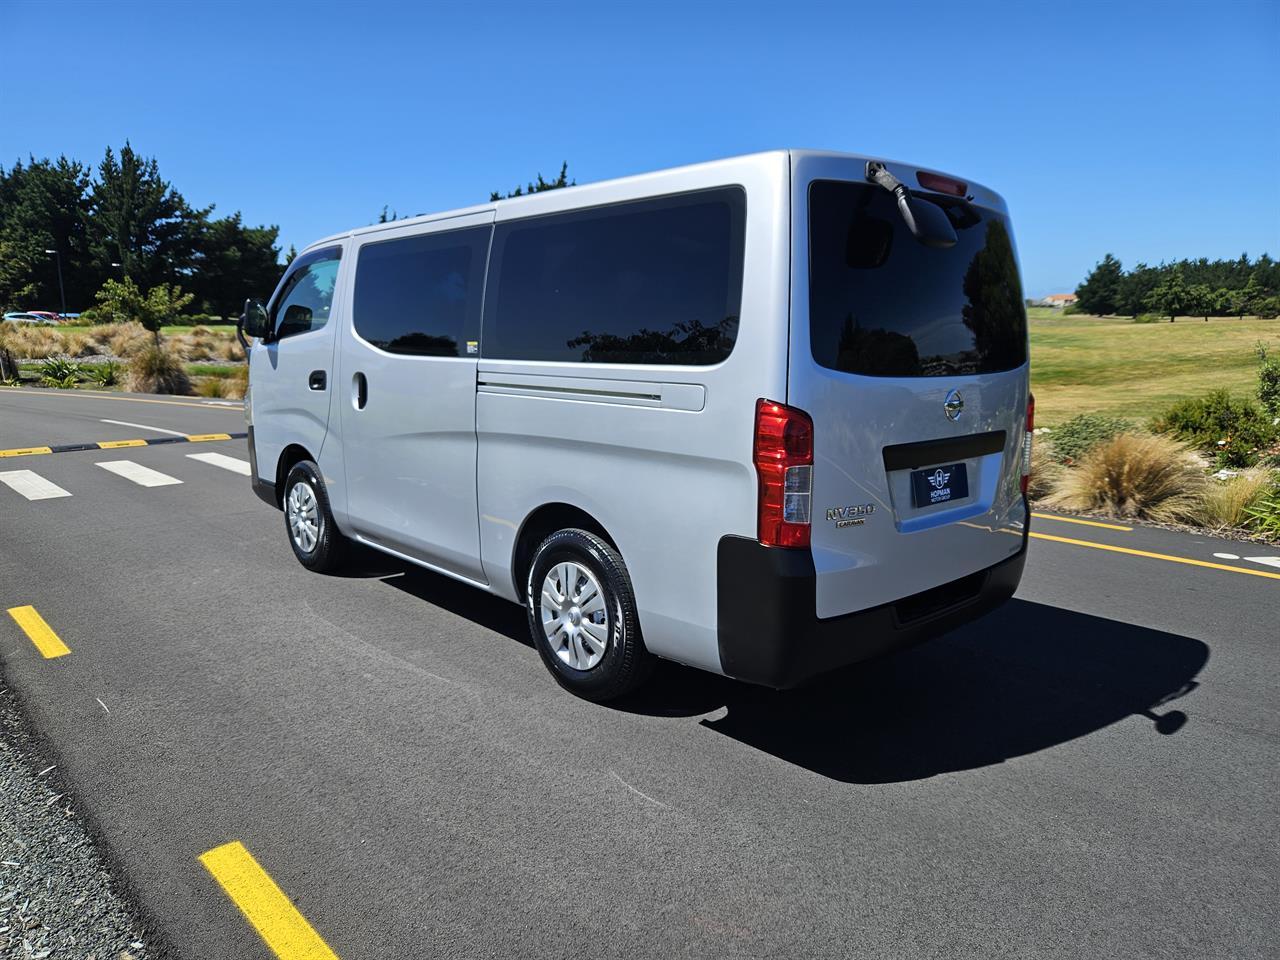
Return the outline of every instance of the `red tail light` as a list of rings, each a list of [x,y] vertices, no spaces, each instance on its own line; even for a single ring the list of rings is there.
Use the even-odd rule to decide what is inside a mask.
[[[1021,490],[1024,495],[1028,492],[1031,469],[1031,460],[1034,424],[1034,396],[1029,394],[1026,411],[1026,426],[1023,445]]]
[[[754,460],[759,480],[758,511],[758,537],[761,543],[770,546],[808,548],[810,544],[810,535],[813,447],[813,424],[811,418],[800,410],[762,398],[757,401],[754,446]]]

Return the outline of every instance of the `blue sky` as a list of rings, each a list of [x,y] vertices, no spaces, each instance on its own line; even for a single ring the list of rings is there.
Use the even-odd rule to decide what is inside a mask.
[[[489,191],[555,173],[564,159],[579,183],[775,147],[808,146],[885,156],[934,166],[986,183],[1004,194],[1010,205],[1029,295],[1069,290],[1105,251],[1126,262],[1280,251],[1280,2],[935,3],[601,3],[70,3],[0,0],[7,63],[0,80],[0,163],[61,153],[96,164],[106,145],[132,140],[193,203],[242,212],[249,223],[279,223],[284,247],[374,220],[384,204],[410,215],[487,200]]]

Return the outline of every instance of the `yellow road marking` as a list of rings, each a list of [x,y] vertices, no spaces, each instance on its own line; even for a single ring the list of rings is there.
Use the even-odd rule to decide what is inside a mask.
[[[1206,561],[1116,546],[1089,541],[1055,536],[1031,531],[1029,535],[1034,538],[1068,544],[1177,563],[1280,580],[1280,573],[1273,573]]]
[[[68,655],[71,651],[33,607],[29,606],[9,608],[8,613],[15,621],[45,658],[50,659]]]
[[[46,446],[40,447],[16,448],[4,450],[0,450],[0,458],[7,457],[16,457],[52,453],[51,447]]]
[[[212,434],[208,434],[186,435],[187,441],[192,442],[221,441],[230,440],[230,435],[225,433],[216,433]]]
[[[1072,523],[1126,532],[1131,532],[1133,528],[1131,527],[1083,519],[1037,512],[1032,512],[1031,516],[1036,518],[1052,520],[1067,523]]]
[[[147,445],[147,441],[142,439],[135,439],[133,440],[124,440],[116,441],[98,442],[97,446],[102,449],[112,449],[143,446]]]
[[[37,390],[21,389],[21,394],[25,397],[35,396],[77,399],[91,398],[121,402],[132,402],[193,407],[208,410],[222,410],[239,414],[243,413],[242,407],[192,402],[131,397],[125,397],[90,391],[79,391],[63,393],[51,390]],[[19,388],[0,387],[0,391],[19,392]]]
[[[239,841],[234,841],[212,849],[199,857],[201,862],[260,935],[271,950],[282,960],[338,960],[336,955],[310,925],[273,880]]]

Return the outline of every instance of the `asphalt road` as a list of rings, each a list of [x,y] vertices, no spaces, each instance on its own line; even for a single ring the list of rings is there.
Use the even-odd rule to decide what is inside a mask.
[[[0,484],[0,606],[33,605],[72,652],[47,660],[9,617],[0,617],[0,668],[144,910],[179,957],[269,958],[273,954],[197,858],[224,843],[240,840],[340,958],[500,957],[1275,957],[1280,882],[1280,653],[1277,648],[1280,583],[1280,568],[1255,559],[1280,551],[1160,530],[1116,530],[1038,518],[1035,531],[1084,544],[1036,538],[1018,597],[986,619],[924,646],[786,695],[669,667],[646,696],[620,710],[581,702],[557,688],[526,641],[521,610],[425,572],[374,559],[360,575],[319,577],[292,559],[280,515],[253,497],[243,476],[188,455],[214,451],[247,460],[242,441],[0,459],[0,471],[30,469],[71,495],[31,501]],[[0,448],[157,435],[100,422],[108,418],[194,434],[243,430],[237,408],[0,390]],[[146,488],[95,465],[125,458],[182,482]],[[1225,570],[1142,555],[1151,553],[1222,565]]]

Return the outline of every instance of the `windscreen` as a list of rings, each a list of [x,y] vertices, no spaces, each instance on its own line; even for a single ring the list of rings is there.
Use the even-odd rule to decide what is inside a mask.
[[[1006,217],[958,198],[926,195],[945,210],[957,233],[957,244],[945,249],[926,247],[907,228],[892,194],[877,185],[826,180],[812,183],[809,198],[810,277],[810,328],[813,357],[822,366],[854,374],[907,377],[963,375],[1011,370],[1027,361],[1026,314],[1011,233]]]

